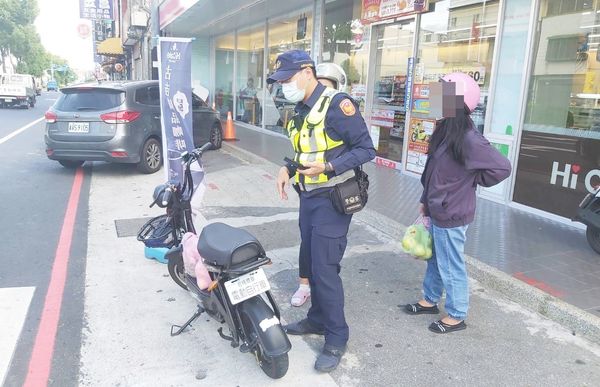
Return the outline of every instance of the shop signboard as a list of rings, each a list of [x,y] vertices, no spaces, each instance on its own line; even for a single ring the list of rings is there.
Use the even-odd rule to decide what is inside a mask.
[[[113,0],[79,0],[80,10],[80,18],[84,19],[97,20],[109,20],[113,19]]]
[[[423,173],[427,159],[429,140],[435,128],[435,121],[413,117],[411,118],[407,136],[408,144],[407,156],[405,163],[406,170],[414,173],[421,174]]]
[[[569,130],[535,126],[534,130],[524,130],[522,135],[520,151],[513,201],[565,217],[572,218],[576,213],[578,205],[587,194],[593,192],[596,187],[600,186],[600,136],[597,132],[575,133],[584,131],[573,129]]]
[[[428,0],[363,0],[362,7],[362,23],[367,24],[382,20],[415,14],[425,12],[428,10]]]
[[[159,80],[163,151],[163,157],[167,179],[175,184],[184,184],[182,153],[194,150],[192,122],[192,98],[191,63],[192,39],[186,38],[175,38],[165,37],[159,39],[158,51],[159,63]],[[195,187],[203,181],[203,172],[198,163],[193,163],[192,175]]]

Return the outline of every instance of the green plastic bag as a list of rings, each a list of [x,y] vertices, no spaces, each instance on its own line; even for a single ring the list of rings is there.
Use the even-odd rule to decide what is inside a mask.
[[[420,217],[414,224],[407,228],[407,229],[402,240],[402,248],[404,252],[413,256],[419,259],[426,260],[430,259],[432,256],[432,237],[426,226],[426,221]]]

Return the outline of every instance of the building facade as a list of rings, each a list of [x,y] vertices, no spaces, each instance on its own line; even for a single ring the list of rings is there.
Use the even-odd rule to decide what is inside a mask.
[[[435,121],[429,117],[429,83],[450,72],[461,71],[473,77],[482,88],[481,100],[473,115],[475,126],[513,163],[514,171],[510,179],[493,188],[480,190],[480,196],[568,222],[587,192],[600,184],[600,72],[598,48],[600,41],[600,0],[336,0],[231,0],[227,1],[165,0],[158,5],[158,19],[162,36],[194,37],[193,80],[195,87],[202,85],[210,89],[210,101],[225,119],[229,111],[239,124],[278,135],[286,135],[285,125],[293,113],[293,106],[285,100],[279,87],[266,85],[266,77],[272,71],[277,55],[289,49],[304,49],[318,62],[335,62],[346,70],[348,81],[347,92],[359,102],[377,149],[377,163],[416,177],[422,172],[426,158],[428,137],[435,128]]]

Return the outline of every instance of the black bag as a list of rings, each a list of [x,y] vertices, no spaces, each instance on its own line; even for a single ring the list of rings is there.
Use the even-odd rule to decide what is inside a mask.
[[[353,214],[363,209],[368,201],[368,190],[369,184],[368,175],[362,170],[362,166],[355,169],[355,176],[342,183],[335,185],[331,191],[330,196],[334,208],[341,214]]]

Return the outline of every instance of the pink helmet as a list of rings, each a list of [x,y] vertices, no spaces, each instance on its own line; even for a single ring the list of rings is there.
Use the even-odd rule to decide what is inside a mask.
[[[460,72],[456,72],[445,75],[442,79],[443,81],[456,83],[456,95],[464,95],[464,101],[467,106],[472,113],[479,102],[480,98],[480,87],[473,78],[464,73]]]

